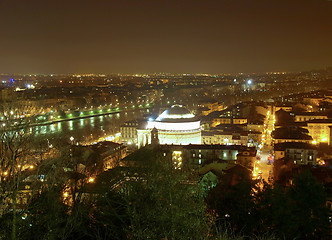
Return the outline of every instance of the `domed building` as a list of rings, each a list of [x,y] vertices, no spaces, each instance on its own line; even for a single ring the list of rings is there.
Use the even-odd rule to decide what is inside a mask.
[[[155,120],[151,119],[147,122],[146,129],[138,129],[138,143],[139,147],[146,145],[151,143],[151,133],[155,128],[152,138],[158,138],[160,144],[176,144],[180,145],[197,144],[201,144],[201,131],[200,120],[193,115],[189,110],[180,105],[173,105],[172,107],[166,110],[157,118]]]

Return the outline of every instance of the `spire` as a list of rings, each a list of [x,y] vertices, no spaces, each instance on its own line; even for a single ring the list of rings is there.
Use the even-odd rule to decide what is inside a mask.
[[[154,127],[151,131],[151,144],[154,148],[155,147],[159,145],[158,130]]]

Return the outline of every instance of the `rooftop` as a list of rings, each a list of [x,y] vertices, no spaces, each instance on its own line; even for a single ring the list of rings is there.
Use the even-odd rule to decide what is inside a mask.
[[[173,106],[164,111],[163,113],[159,115],[159,117],[154,121],[161,122],[177,122],[182,121],[180,122],[194,121],[198,121],[194,114],[193,114],[187,109],[181,105],[173,105]]]
[[[287,142],[283,143],[278,143],[274,145],[274,150],[277,151],[282,151],[286,149],[310,149],[317,150],[317,147],[311,144],[300,142]]]
[[[307,123],[323,123],[332,124],[332,119],[315,119],[307,121]]]

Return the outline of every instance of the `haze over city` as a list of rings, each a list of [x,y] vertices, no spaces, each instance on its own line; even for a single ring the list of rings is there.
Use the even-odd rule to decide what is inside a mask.
[[[179,1],[66,1],[62,0],[52,1],[33,0],[29,1],[12,0],[0,2],[0,27],[1,31],[0,44],[0,72],[5,73],[126,73],[152,73],[157,72],[180,73],[201,73],[278,72],[301,71],[324,68],[332,65],[332,30],[332,2],[327,0],[293,0],[253,1],[242,0],[228,1],[224,0],[192,1],[185,0]]]
[[[0,239],[23,240],[84,240],[189,240],[279,240],[286,239],[331,240],[332,225],[332,0],[326,0],[128,0],[28,0],[0,0]]]

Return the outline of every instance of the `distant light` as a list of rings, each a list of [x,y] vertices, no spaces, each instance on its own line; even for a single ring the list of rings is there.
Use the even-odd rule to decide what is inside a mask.
[[[148,121],[153,121],[153,118],[148,118]]]
[[[31,84],[27,84],[27,88],[30,89],[34,89],[35,87],[35,86]]]
[[[247,83],[249,85],[253,84],[252,83],[252,80],[248,80]]]

